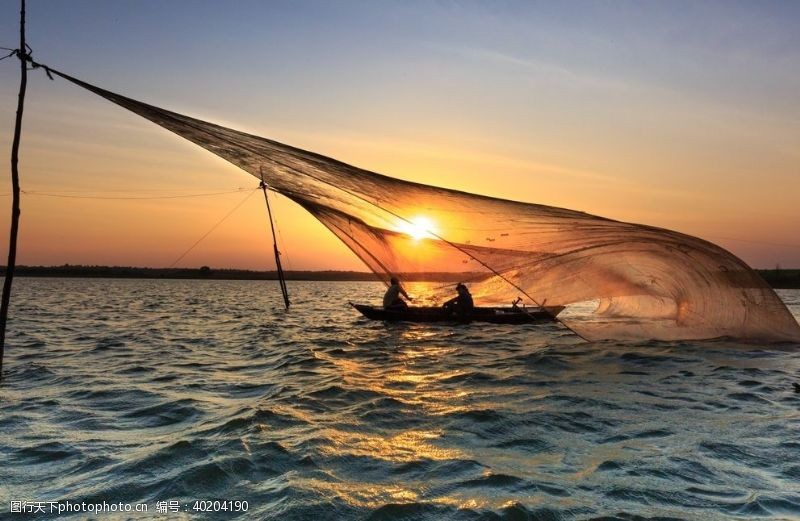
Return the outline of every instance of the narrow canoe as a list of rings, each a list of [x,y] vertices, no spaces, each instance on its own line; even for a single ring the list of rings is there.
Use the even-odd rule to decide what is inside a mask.
[[[441,307],[410,307],[405,310],[387,310],[382,307],[355,303],[349,303],[364,316],[373,320],[419,322],[484,322],[500,324],[520,324],[555,321],[555,317],[563,310],[564,306],[549,306],[542,308],[483,307],[476,307],[469,316],[462,317],[445,313]]]

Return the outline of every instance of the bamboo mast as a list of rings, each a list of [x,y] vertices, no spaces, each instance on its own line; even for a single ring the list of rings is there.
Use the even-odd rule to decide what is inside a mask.
[[[286,309],[288,310],[290,306],[290,302],[288,294],[288,290],[280,258],[280,253],[277,244],[277,240],[270,205],[267,194],[267,185],[264,180],[263,169],[260,172],[261,180],[260,187],[263,191],[268,213],[273,241],[274,254],[276,265],[276,269],[281,290]]]
[[[2,371],[4,352],[7,319],[12,285],[16,263],[16,256],[20,211],[20,193],[18,164],[24,102],[27,86],[27,63],[26,59],[28,55],[25,37],[25,0],[20,0],[21,5],[20,16],[20,46],[16,53],[20,61],[21,74],[14,134],[12,145],[11,158],[12,202],[11,223],[9,241],[8,258],[0,308],[0,378],[2,378]]]

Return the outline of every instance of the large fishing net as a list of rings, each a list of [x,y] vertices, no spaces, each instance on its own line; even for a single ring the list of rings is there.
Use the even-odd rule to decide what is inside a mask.
[[[351,166],[334,159],[155,107],[93,86],[60,73],[69,80],[165,128],[223,158],[258,178],[262,176],[271,189],[301,205],[338,237],[386,283],[392,275],[407,280],[444,273],[468,283],[477,304],[507,305],[520,296],[528,306],[568,306],[562,322],[585,339],[703,339],[720,337],[772,341],[800,341],[800,326],[773,290],[743,262],[720,247],[700,239],[664,229],[616,221],[571,210],[499,199],[399,180]],[[429,300],[452,295],[452,286],[431,286]],[[586,311],[569,313],[570,307]]]

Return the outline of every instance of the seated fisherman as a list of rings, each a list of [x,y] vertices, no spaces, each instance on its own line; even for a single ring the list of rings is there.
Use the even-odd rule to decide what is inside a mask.
[[[443,309],[446,314],[454,314],[460,316],[464,316],[468,315],[472,312],[474,305],[472,297],[466,286],[462,282],[456,285],[456,291],[458,292],[458,296],[449,300],[443,304]]]
[[[401,294],[409,300],[413,300],[402,287],[396,277],[391,277],[390,282],[391,284],[384,295],[383,304],[384,309],[398,310],[402,311],[408,308],[407,304],[400,296]]]

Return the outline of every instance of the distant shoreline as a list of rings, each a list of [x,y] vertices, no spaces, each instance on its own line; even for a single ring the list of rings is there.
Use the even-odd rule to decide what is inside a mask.
[[[207,267],[195,268],[150,268],[134,267],[64,265],[60,266],[17,266],[15,276],[26,277],[106,278],[151,279],[246,280],[277,280],[277,273],[273,271],[264,271],[233,269],[219,269]],[[325,270],[319,271],[285,271],[286,280],[309,281],[376,281],[380,280],[376,275],[370,272]],[[775,289],[800,289],[800,269],[757,269],[756,272]],[[405,281],[424,281],[455,282],[472,278],[477,274],[463,273],[409,273],[400,275]],[[0,276],[5,275],[5,267],[0,267]]]

